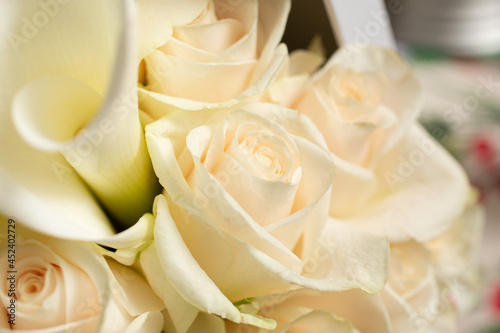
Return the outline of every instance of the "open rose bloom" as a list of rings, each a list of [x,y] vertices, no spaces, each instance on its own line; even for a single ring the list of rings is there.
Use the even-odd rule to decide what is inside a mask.
[[[483,212],[461,166],[416,122],[423,98],[419,84],[409,67],[395,51],[373,46],[343,46],[327,61],[315,50],[297,50],[289,54],[285,44],[280,44],[291,5],[290,0],[91,0],[84,2],[26,0],[0,4],[1,12],[11,14],[0,26],[8,38],[0,42],[0,66],[4,98],[0,102],[0,316],[0,332],[162,332],[171,333],[360,332],[365,333],[456,332],[457,317],[474,305],[479,279],[475,257],[481,235]],[[10,240],[8,225],[16,223],[15,245]],[[8,265],[15,247],[14,274]]]
[[[2,305],[2,319],[0,323],[0,330],[4,332],[10,329],[25,332],[92,332],[96,331],[111,332],[146,332],[158,330],[164,324],[161,312],[164,306],[151,289],[142,276],[132,269],[109,257],[103,256],[105,251],[95,244],[57,239],[36,233],[16,225],[16,235],[16,243],[8,242],[8,233],[0,233],[2,249],[0,255],[2,259],[1,274],[3,282],[0,287],[0,301]],[[11,253],[15,253],[15,270],[10,267],[8,258],[12,258]]]

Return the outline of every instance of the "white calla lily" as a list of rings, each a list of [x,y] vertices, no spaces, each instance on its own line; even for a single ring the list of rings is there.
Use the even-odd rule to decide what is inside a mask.
[[[83,3],[55,0],[47,2],[29,1],[0,4],[2,12],[13,13],[0,25],[0,29],[9,37],[0,43],[0,67],[5,75],[2,84],[5,96],[0,107],[0,136],[2,143],[0,151],[0,181],[2,185],[2,203],[0,209],[5,215],[20,216],[35,229],[65,238],[95,239],[110,236],[113,232],[99,206],[86,187],[87,184],[112,216],[128,226],[135,222],[142,214],[150,210],[157,186],[148,155],[139,119],[135,88],[137,77],[134,16],[135,10],[133,1],[91,1]],[[41,216],[38,210],[25,211],[25,204],[36,199],[36,206],[48,215]],[[68,227],[61,226],[62,219],[72,226]]]

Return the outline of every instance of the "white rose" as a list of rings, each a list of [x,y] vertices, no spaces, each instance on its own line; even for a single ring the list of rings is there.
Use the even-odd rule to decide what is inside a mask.
[[[313,77],[300,98],[290,106],[311,118],[324,136],[337,166],[337,175],[333,183],[330,210],[330,216],[353,223],[379,234],[387,236],[393,241],[403,241],[414,239],[421,241],[429,240],[441,234],[460,213],[467,196],[468,182],[462,169],[416,122],[422,98],[420,86],[410,68],[394,51],[371,47],[366,47],[356,53],[345,47],[338,50],[323,68]]]
[[[391,274],[387,285],[381,294],[389,320],[394,331],[414,332],[456,332],[456,318],[453,307],[453,292],[447,289],[438,278],[428,252],[422,245],[415,242],[408,242],[391,245]]]
[[[396,52],[368,47],[357,53],[349,53],[349,49],[339,49],[328,62],[313,78],[310,86],[295,107],[310,116],[324,135],[330,150],[343,160],[362,167],[369,167],[400,140],[407,129],[416,119],[421,102],[421,91],[417,80],[408,66],[399,57]]]
[[[26,332],[160,332],[163,321],[161,311],[164,306],[141,276],[133,270],[110,259],[105,260],[96,244],[61,240],[42,235],[24,228],[14,220],[2,218],[0,265],[0,277],[5,283],[0,284],[0,303],[9,316],[3,316],[0,325],[2,332],[10,332],[10,328]]]
[[[264,103],[239,104],[231,109],[224,109],[193,115],[184,111],[174,112],[146,127],[148,146],[155,170],[166,192],[156,200],[155,245],[141,254],[141,261],[149,282],[165,303],[169,311],[180,311],[181,306],[173,301],[172,293],[179,294],[178,299],[183,299],[190,319],[178,317],[171,313],[177,327],[189,327],[200,310],[219,315],[235,322],[244,322],[267,327],[272,324],[248,313],[232,304],[246,298],[266,295],[293,289],[300,286],[316,289],[338,291],[357,287],[374,294],[384,285],[387,277],[387,244],[385,240],[336,221],[327,222],[329,191],[334,173],[334,165],[323,140],[309,119],[298,115],[295,111]]]
[[[455,332],[455,318],[450,303],[449,292],[442,292],[427,252],[420,244],[410,242],[391,247],[391,275],[387,285],[381,293],[374,295],[369,295],[358,290],[345,291],[341,293],[300,291],[269,296],[252,300],[253,306],[259,310],[258,315],[274,319],[278,323],[277,332],[295,332],[300,333],[324,331],[331,332],[361,332],[365,333],[398,332]],[[249,327],[231,324],[225,332],[262,332]]]
[[[331,325],[330,332],[339,325],[351,326],[365,333],[396,332],[416,333],[421,332],[455,332],[457,328],[457,315],[470,309],[477,299],[479,287],[478,278],[477,255],[483,222],[483,211],[475,202],[475,197],[471,196],[467,208],[445,233],[429,242],[420,244],[414,241],[391,244],[391,272],[387,285],[378,295],[369,295],[358,290],[352,290],[339,293],[313,293],[305,291],[264,297],[253,301],[260,310],[257,314],[275,319],[279,327],[296,327],[297,332],[313,332],[318,331],[314,325]],[[230,326],[226,332],[255,332],[250,327]]]
[[[467,205],[463,213],[451,226],[447,231],[438,237],[424,244],[425,248],[429,251],[431,260],[437,277],[444,283],[446,287],[452,290],[454,294],[453,304],[456,310],[461,314],[466,313],[471,310],[476,305],[479,296],[478,293],[481,286],[481,278],[479,268],[479,253],[481,246],[481,241],[483,236],[485,217],[484,207],[477,202],[478,199],[476,191],[471,191]]]
[[[247,325],[238,325],[231,323],[226,323],[225,330],[218,331],[218,333],[266,333],[271,332],[304,333],[330,332],[341,333],[360,333],[349,321],[337,316],[328,309],[329,300],[327,294],[322,295],[309,291],[299,291],[288,294],[275,295],[254,300],[255,306],[261,307],[261,313],[273,318],[277,323],[276,329],[271,331],[259,330]],[[371,324],[377,326],[376,321]]]
[[[471,193],[466,207],[459,218],[454,221],[446,232],[426,243],[418,243],[413,241],[391,244],[391,271],[389,280],[381,295],[383,302],[383,307],[388,314],[388,321],[394,332],[403,332],[414,333],[423,332],[436,333],[457,331],[457,316],[466,312],[472,308],[477,300],[480,287],[477,254],[479,247],[484,218],[482,208],[477,205],[475,196]]]
[[[339,293],[329,292],[320,292],[308,290],[299,290],[286,293],[271,295],[254,299],[248,300],[247,305],[259,309],[258,315],[273,318],[277,323],[276,330],[265,330],[256,328],[249,325],[237,324],[226,321],[224,328],[212,332],[225,333],[259,333],[282,332],[305,333],[328,332],[357,333],[380,333],[393,332],[388,321],[388,315],[383,306],[380,295],[369,295],[359,290],[352,290]],[[214,317],[198,317],[198,325],[215,325],[216,321]]]
[[[143,102],[141,107],[157,120],[166,112],[161,108],[154,107],[159,100],[167,104],[186,109],[199,109],[211,104],[232,104],[247,97],[261,93],[272,83],[282,66],[287,52],[285,45],[278,46],[284,30],[290,5],[290,0],[269,1],[255,0],[206,0],[178,9],[182,18],[196,9],[199,13],[189,22],[174,22],[163,33],[167,37],[162,40],[158,38],[159,45],[145,57],[145,90],[141,90]],[[157,5],[155,17],[168,11]],[[152,34],[158,35],[162,32],[152,26]],[[142,10],[149,12],[152,5],[148,5]],[[199,5],[205,3],[204,8]]]

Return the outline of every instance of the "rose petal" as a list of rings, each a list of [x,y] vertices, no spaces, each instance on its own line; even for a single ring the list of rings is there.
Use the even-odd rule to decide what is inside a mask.
[[[2,307],[0,310],[0,314],[1,318],[4,318],[4,320],[0,320],[0,329],[4,329],[8,332],[10,329],[10,325],[8,322],[11,318],[10,319],[9,314],[6,308]]]
[[[481,276],[479,264],[477,260],[483,234],[484,223],[485,219],[484,214],[484,208],[477,203],[477,194],[473,191],[471,191],[466,209],[463,213],[444,234],[423,245],[430,251],[432,261],[435,268],[436,274],[445,284],[447,288],[454,289],[457,284],[462,286],[462,290],[454,292],[452,301],[454,307],[457,307],[460,313],[466,313],[471,310],[476,306],[481,286]]]
[[[304,270],[303,275],[312,278],[323,279],[331,282],[335,286],[328,290],[344,290],[354,288],[359,288],[371,294],[376,293],[382,289],[388,280],[389,258],[389,249],[387,240],[364,231],[336,219],[329,217],[324,229],[314,243],[305,248],[301,257],[304,262]]]
[[[197,308],[206,312],[217,314],[223,317],[238,323],[243,322],[248,322],[263,327],[269,328],[271,324],[265,320],[259,320],[251,315],[240,313],[236,307],[228,300],[201,268],[191,255],[179,232],[176,227],[168,210],[167,204],[164,198],[160,196],[156,202],[157,210],[157,222],[155,228],[155,236],[159,260],[166,274],[172,285],[186,301],[192,304]],[[204,292],[199,292],[199,290],[204,290]]]
[[[466,201],[469,187],[467,179],[462,169],[454,159],[419,126],[414,126],[395,149],[387,154],[377,168],[376,174],[378,179],[378,200],[371,201],[369,206],[364,209],[361,213],[349,220],[354,223],[376,233],[388,236],[391,241],[403,241],[411,239],[415,239],[420,242],[429,240],[439,235],[449,228],[452,222],[460,215]]]
[[[283,333],[287,332],[292,333],[326,333],[330,332],[341,333],[359,333],[359,331],[354,328],[350,322],[337,317],[330,313],[325,311],[311,310],[300,307],[280,309],[280,307],[275,315],[284,322],[290,322],[289,324],[280,326],[277,327],[277,331]]]
[[[325,59],[323,55],[312,51],[299,49],[291,52],[290,57],[289,74],[293,76],[297,75],[306,74],[313,74],[323,63]]]
[[[344,160],[369,168],[382,156],[396,144],[415,120],[422,104],[422,96],[419,84],[408,65],[394,51],[368,46],[359,52],[354,52],[348,47],[340,48],[319,72],[315,75],[309,88],[294,107],[312,118],[325,137],[332,152]],[[359,92],[364,91],[359,100],[339,97],[340,90],[335,84],[344,76],[354,80],[348,87],[350,91]],[[380,88],[383,82],[386,86],[383,92]]]
[[[309,78],[307,75],[296,75],[298,76],[287,77],[277,80],[267,91],[269,101],[286,107],[290,107],[297,103],[297,98],[299,98],[302,92],[307,85]],[[264,97],[262,101],[268,101]]]
[[[149,284],[154,291],[166,306],[173,329],[180,333],[186,332],[195,319],[199,312],[199,309],[189,303],[180,295],[167,278],[157,253],[156,245],[153,243],[145,250],[141,252],[140,263]],[[165,325],[169,325],[170,321],[166,320]]]
[[[91,250],[85,246],[73,243],[68,247],[68,242],[51,239],[47,244],[59,256],[67,262],[79,267],[83,273],[87,275],[99,294],[98,293],[99,300],[95,300],[91,295],[88,295],[88,289],[83,288],[77,291],[75,284],[77,280],[65,280],[66,288],[73,288],[66,290],[67,296],[67,311],[71,311],[71,307],[73,307],[73,316],[75,312],[81,315],[90,311],[95,310],[96,305],[96,301],[100,302],[100,313],[98,325],[99,328],[104,319],[105,309],[108,303],[110,295],[107,291],[109,287],[109,280],[106,272],[104,259],[96,254],[96,251]],[[71,292],[77,292],[72,295]],[[80,293],[86,294],[86,297]]]
[[[316,289],[341,291],[352,288],[363,288],[371,292],[375,292],[381,289],[385,283],[388,260],[388,251],[387,242],[383,239],[355,229],[342,232],[342,227],[338,231],[340,242],[334,243],[337,239],[332,240],[328,238],[329,242],[323,241],[319,242],[324,248],[314,250],[313,255],[304,258],[307,265],[316,268],[319,263],[327,267],[325,276],[306,278],[288,268],[247,244],[237,240],[229,234],[225,234],[231,248],[232,260],[224,271],[214,274],[209,270],[211,279],[225,295],[234,301],[250,297],[260,296],[289,290],[294,284]],[[213,255],[202,257],[197,249],[216,248],[224,239],[215,237],[206,233],[201,222],[181,213],[175,205],[170,208],[183,238],[184,243],[191,249],[197,263],[206,266],[214,256],[219,257],[216,252],[209,252]],[[335,261],[344,256],[342,248],[351,253],[353,246],[365,250],[368,243],[373,257],[366,258],[366,252],[359,251],[358,262],[349,266],[349,270],[345,271],[345,266]],[[200,234],[195,238],[191,237],[192,232]],[[325,254],[333,253],[331,258],[325,258]],[[378,275],[383,275],[379,282]],[[331,243],[337,244],[333,249]],[[353,233],[350,237],[346,237],[349,233]],[[374,275],[377,279],[372,282]],[[224,279],[219,278],[221,273]],[[157,218],[157,224],[161,222]],[[314,259],[316,264],[312,266]]]
[[[131,269],[117,263],[112,260],[107,260],[108,265],[111,272],[112,279],[111,283],[115,285],[113,292],[120,300],[130,315],[134,317],[138,316],[147,312],[160,311],[164,309],[164,305],[155,295],[148,284],[141,276]]]
[[[174,97],[188,99],[208,103],[219,103],[233,98],[242,93],[247,87],[256,64],[256,60],[250,60],[232,63],[214,63],[204,64],[195,62],[191,62],[161,53],[160,51],[154,51],[146,58],[148,89]]]
[[[196,333],[204,331],[210,332],[225,333],[225,324],[223,320],[219,317],[213,315],[200,312],[193,323],[193,324],[189,329],[187,333]]]
[[[173,36],[177,39],[190,46],[213,54],[219,54],[240,39],[244,34],[244,26],[240,21],[230,18],[226,18],[210,24],[196,25],[189,25],[175,28]],[[252,59],[254,54],[250,52],[249,59]],[[214,36],[218,36],[215,40]]]
[[[207,6],[208,0],[201,0],[178,2],[160,2],[153,0],[138,0],[138,7],[139,47],[139,60],[142,60],[154,50],[167,42],[172,33],[172,27],[187,24],[197,18],[202,11]]]
[[[357,329],[364,333],[369,333],[392,332],[388,315],[385,309],[379,294],[375,295],[369,295],[359,290],[352,290],[343,292],[314,293],[301,291],[293,292],[288,295],[276,295],[267,300],[265,298],[259,302],[263,307],[267,306],[265,313],[269,313],[272,317],[273,309],[288,309],[292,308],[299,309],[315,310],[323,316],[327,313],[334,318],[342,318],[351,323]],[[346,321],[343,325],[349,325]],[[285,314],[287,310],[282,310]]]
[[[289,107],[297,103],[297,99],[300,98],[309,81],[309,76],[318,69],[318,68],[324,61],[324,57],[320,54],[314,52],[303,50],[295,50],[289,54],[287,74],[277,80],[267,91],[270,100],[282,106]]]
[[[141,108],[149,114],[153,119],[158,119],[167,114],[171,111],[179,108],[185,110],[189,110],[193,111],[211,108],[212,109],[230,106],[248,97],[262,93],[270,86],[283,66],[287,52],[285,45],[280,45],[271,56],[269,60],[263,64],[260,63],[265,60],[260,60],[257,68],[253,74],[253,79],[248,82],[243,91],[238,95],[230,97],[231,99],[213,103],[202,102],[195,100],[191,100],[162,94],[143,89],[139,89],[139,97],[141,101]],[[210,87],[214,87],[211,83]]]
[[[365,168],[360,167],[354,164],[347,162],[340,158],[334,155],[334,159],[336,167],[336,176],[333,181],[330,208],[330,215],[338,218],[347,217],[354,215],[359,211],[376,192],[378,183],[376,176],[374,172]]]
[[[119,333],[124,332],[127,327],[127,324],[132,322],[135,319],[130,315],[116,295],[112,295],[106,309],[106,315],[103,322],[102,326],[102,331],[113,333]]]
[[[194,62],[207,63],[213,60],[217,56],[213,53],[195,48],[183,42],[173,38],[171,38],[167,43],[156,49],[168,55],[184,59],[188,61]],[[149,53],[151,54],[154,50]]]
[[[141,333],[158,332],[162,332],[163,324],[164,319],[162,313],[158,311],[152,312],[147,312],[140,315],[132,321],[124,332],[125,333]]]
[[[291,6],[291,1],[287,0],[279,0],[271,2],[263,0],[259,0],[259,6],[258,10],[259,16],[259,35],[258,39],[257,52],[260,56],[260,58],[265,60],[265,62],[269,61],[272,56],[275,47],[281,40],[285,29],[288,16]]]
[[[260,23],[257,19],[258,11],[258,6],[257,1],[253,0],[253,1],[241,1],[238,6],[234,7],[229,11],[226,11],[226,15],[239,21],[242,25],[246,33],[238,40],[230,46],[218,54],[214,59],[215,62],[235,62],[252,59],[258,59],[260,54],[258,52],[258,39],[261,38],[258,33]],[[225,1],[219,1],[220,5]]]
[[[454,331],[456,318],[452,311],[448,300],[442,298],[443,294],[440,290],[431,263],[428,259],[428,254],[419,243],[410,242],[393,245],[391,251],[392,262],[395,266],[391,268],[391,277],[388,284],[381,294],[395,332],[404,330],[410,332],[439,332]]]

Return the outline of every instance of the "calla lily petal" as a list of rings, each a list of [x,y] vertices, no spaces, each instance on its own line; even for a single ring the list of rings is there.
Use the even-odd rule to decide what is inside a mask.
[[[93,224],[108,225],[106,218],[78,176],[82,177],[111,213],[126,224],[131,225],[145,212],[149,211],[158,187],[150,163],[140,125],[135,91],[136,75],[135,38],[132,33],[134,25],[130,21],[134,8],[133,1],[90,1],[85,4],[58,0],[41,4],[37,1],[2,4],[2,11],[14,13],[11,19],[3,21],[0,29],[9,32],[9,38],[0,45],[2,52],[0,65],[9,82],[3,81],[6,97],[0,107],[2,147],[0,151],[0,164],[7,182],[14,187],[19,196],[9,200],[12,204],[1,209],[7,215],[29,215],[21,211],[26,203],[24,194],[31,193],[48,210],[54,210],[55,221],[66,220],[77,225]],[[92,234],[73,231],[69,228],[45,228],[44,232],[67,238],[101,238],[112,234],[109,226],[99,227]],[[64,161],[59,155],[39,152],[25,144],[19,136],[46,151],[58,151],[64,154],[68,162]],[[23,219],[35,227],[40,226],[38,212],[32,211],[33,217]],[[32,22],[27,19],[29,13],[34,13]],[[74,218],[66,218],[70,213]],[[57,226],[60,222],[51,222]],[[70,166],[77,170],[77,175]]]

